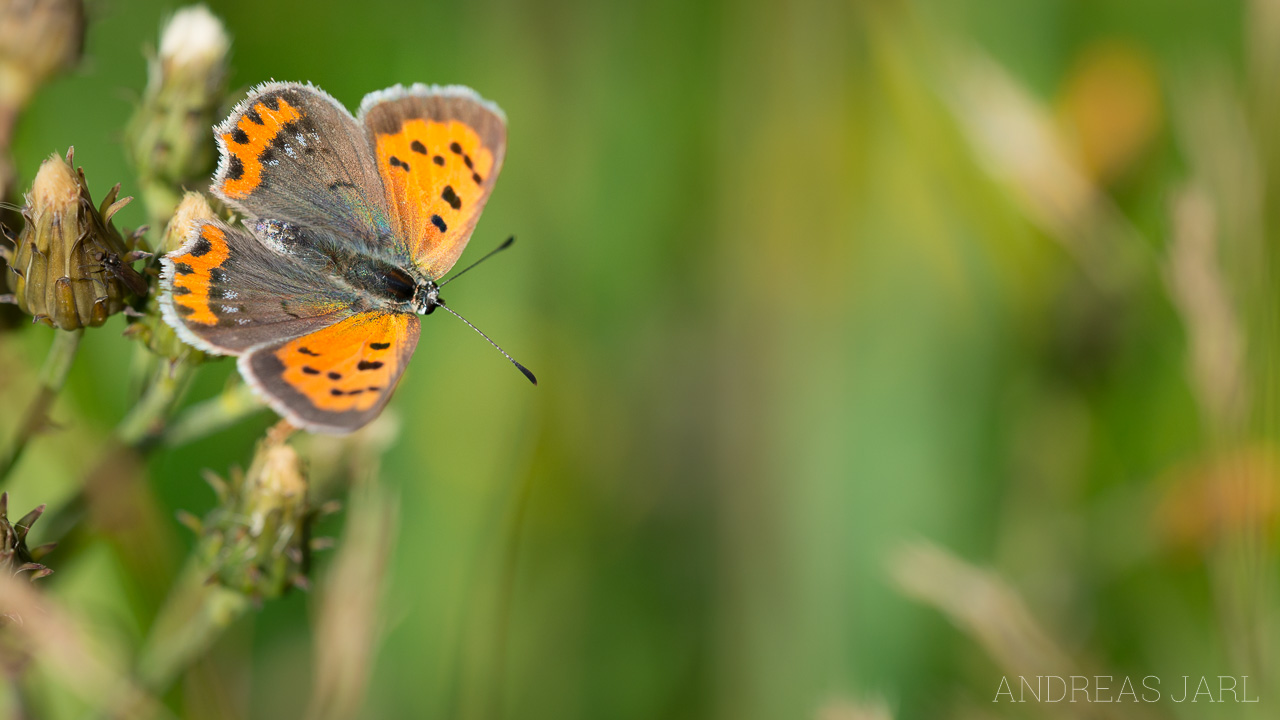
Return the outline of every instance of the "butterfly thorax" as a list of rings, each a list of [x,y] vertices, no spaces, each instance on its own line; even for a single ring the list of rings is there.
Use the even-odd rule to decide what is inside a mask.
[[[424,277],[409,263],[402,264],[364,253],[340,250],[328,257],[327,269],[351,287],[362,293],[373,306],[404,313],[429,314],[442,302],[439,297],[439,289],[433,280]]]

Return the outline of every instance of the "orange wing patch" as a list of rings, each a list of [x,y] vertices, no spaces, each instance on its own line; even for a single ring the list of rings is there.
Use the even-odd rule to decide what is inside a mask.
[[[273,353],[283,366],[281,377],[286,384],[303,396],[316,408],[325,412],[339,413],[351,411],[364,412],[376,406],[393,390],[400,374],[402,358],[407,359],[402,346],[417,333],[409,333],[409,324],[418,320],[410,315],[370,312],[360,314],[282,345]]]
[[[490,175],[495,162],[492,150],[484,146],[477,132],[460,121],[437,122],[421,119],[405,121],[397,134],[377,134],[376,147],[378,169],[383,178],[391,214],[404,234],[417,264],[432,278],[439,278],[455,263],[472,231],[492,187]]]
[[[173,278],[172,301],[177,312],[188,322],[211,326],[218,324],[218,318],[211,310],[209,302],[214,270],[220,267],[230,256],[230,249],[224,231],[215,225],[207,224],[202,226],[198,237],[193,245],[184,254],[173,254],[169,256],[173,263]]]
[[[228,154],[228,164],[226,178],[221,190],[228,198],[243,199],[261,184],[264,155],[286,124],[299,120],[303,114],[282,98],[272,98],[277,106],[274,110],[264,102],[258,102],[240,118],[235,129],[221,136]]]

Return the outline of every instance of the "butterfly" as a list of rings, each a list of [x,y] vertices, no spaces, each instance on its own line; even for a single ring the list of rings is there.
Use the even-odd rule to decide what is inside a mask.
[[[194,222],[182,247],[162,258],[162,315],[184,341],[210,353],[238,356],[238,371],[269,405],[294,425],[315,432],[347,433],[371,422],[388,402],[419,340],[419,317],[444,306],[437,283],[456,264],[499,177],[506,146],[506,118],[498,107],[464,86],[396,86],[365,96],[355,117],[332,97],[310,84],[272,82],[256,87],[214,131],[221,158],[210,189],[245,218],[239,226],[216,220]],[[533,374],[503,352],[535,384]]]

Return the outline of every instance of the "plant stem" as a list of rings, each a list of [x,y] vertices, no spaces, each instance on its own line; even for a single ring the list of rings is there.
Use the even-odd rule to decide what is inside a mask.
[[[167,426],[157,439],[157,443],[169,448],[178,447],[226,428],[263,409],[264,405],[247,384],[242,383],[229,388],[216,397],[199,403],[186,410]]]
[[[181,362],[174,364],[160,361],[144,395],[117,427],[116,435],[118,440],[126,446],[144,448],[160,436],[165,420],[182,396],[194,374],[194,366]]]
[[[158,693],[164,692],[180,674],[216,640],[228,626],[244,615],[251,605],[250,597],[207,580],[209,571],[206,563],[193,554],[175,585],[173,592],[155,622],[139,657],[137,669],[137,680],[140,686]]]
[[[142,499],[151,497],[136,481],[128,481],[128,473],[121,473],[118,469],[138,463],[160,435],[165,421],[194,376],[195,366],[181,361],[172,365],[163,360],[157,360],[149,383],[140,399],[118,426],[105,451],[85,475],[78,491],[61,506],[50,512],[48,524],[53,537],[59,538],[65,548],[74,546],[81,532],[76,530],[90,506],[90,498],[96,496],[104,499],[97,511],[102,514],[112,498],[129,498],[122,503],[128,508],[139,509]],[[135,531],[142,527],[128,522],[124,527]],[[134,497],[123,491],[126,486],[139,494]],[[122,507],[123,516],[129,515]],[[135,555],[129,555],[133,559],[140,559]],[[146,572],[140,577],[150,577]]]
[[[37,393],[28,408],[18,428],[17,433],[0,458],[0,480],[6,477],[16,464],[32,437],[44,427],[48,418],[48,411],[65,383],[83,335],[83,329],[70,330],[57,330],[39,377]]]

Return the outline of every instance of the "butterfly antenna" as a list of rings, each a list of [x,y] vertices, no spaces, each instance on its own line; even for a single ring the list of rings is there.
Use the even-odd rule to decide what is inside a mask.
[[[437,283],[437,287],[442,287],[456,279],[483,262],[499,252],[508,248],[515,242],[515,236],[513,235],[496,248],[491,251],[470,265],[455,274],[451,277]]]
[[[533,373],[520,363],[513,358],[495,342],[468,320],[444,304],[443,302],[437,301],[436,306],[445,310],[456,317],[467,325],[487,341],[514,365],[532,384],[537,385],[537,380]],[[504,246],[510,244],[510,239]]]

